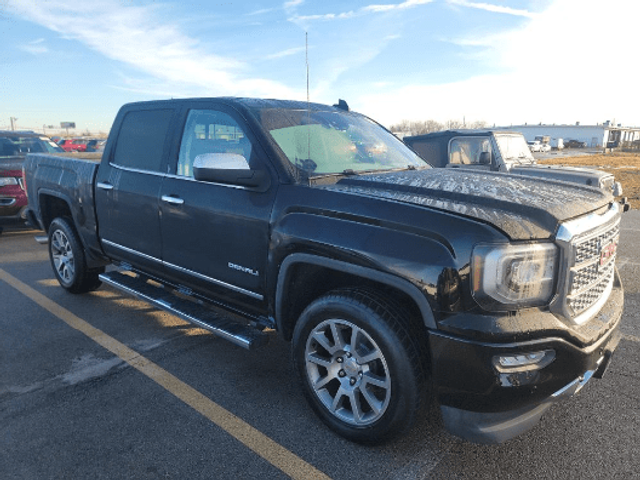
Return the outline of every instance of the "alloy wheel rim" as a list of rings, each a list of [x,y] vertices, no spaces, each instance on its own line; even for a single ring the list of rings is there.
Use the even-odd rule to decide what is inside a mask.
[[[352,426],[365,426],[375,423],[384,415],[391,397],[391,377],[385,357],[376,343],[366,331],[351,323],[341,319],[330,319],[324,321],[314,328],[307,340],[305,352],[306,373],[313,391],[325,408],[334,416]]]
[[[52,235],[51,244],[52,257],[56,273],[64,284],[70,284],[73,280],[75,273],[75,263],[71,243],[65,233],[57,229]]]

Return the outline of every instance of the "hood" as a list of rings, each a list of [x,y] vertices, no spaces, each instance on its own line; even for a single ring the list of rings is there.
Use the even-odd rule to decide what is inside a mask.
[[[371,197],[388,199],[400,202],[424,206],[469,217],[493,224],[512,239],[517,240],[550,238],[554,235],[560,223],[604,207],[614,200],[611,195],[596,188],[497,172],[479,172],[467,170],[428,169],[364,175],[342,179],[334,185],[322,188]]]
[[[577,183],[585,185],[600,187],[605,183],[605,179],[609,178],[613,179],[613,175],[609,173],[593,168],[575,167],[562,166],[538,164],[528,165],[520,165],[514,164],[509,173],[524,175],[528,175],[543,178],[564,181]]]

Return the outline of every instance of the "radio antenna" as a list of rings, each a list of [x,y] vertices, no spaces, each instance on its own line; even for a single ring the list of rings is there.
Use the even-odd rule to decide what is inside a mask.
[[[305,52],[306,74],[306,82],[307,98],[307,102],[308,104],[310,100],[310,96],[309,89],[310,91],[309,70],[308,49],[308,32],[305,32]]]
[[[307,159],[311,159],[311,142],[310,109],[310,88],[309,71],[308,48],[308,32],[305,32],[305,52],[306,74],[306,79],[307,101],[307,136],[308,144]]]

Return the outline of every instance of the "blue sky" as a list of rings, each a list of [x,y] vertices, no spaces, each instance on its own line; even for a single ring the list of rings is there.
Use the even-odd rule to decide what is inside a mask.
[[[640,103],[637,84],[640,3],[635,0],[369,0],[359,1],[265,0],[233,1],[59,0],[0,0],[0,129],[8,127],[13,116],[19,128],[40,129],[44,126],[74,120],[78,131],[107,132],[120,105],[130,101],[197,96],[243,96],[306,99],[305,33],[307,34],[311,101],[334,104],[338,98],[346,99],[352,109],[368,115],[388,126],[401,120],[480,120],[501,125],[528,123],[601,123],[607,120],[640,127]]]

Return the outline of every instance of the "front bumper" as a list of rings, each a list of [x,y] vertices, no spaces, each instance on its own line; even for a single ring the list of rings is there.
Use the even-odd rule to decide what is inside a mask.
[[[525,432],[535,426],[543,414],[553,403],[577,393],[593,377],[600,378],[608,366],[610,359],[620,340],[619,325],[622,313],[622,287],[615,289],[607,303],[610,308],[605,308],[610,316],[606,333],[587,346],[582,346],[563,338],[551,336],[534,340],[509,343],[493,343],[467,340],[447,333],[431,332],[430,345],[432,357],[432,377],[435,394],[440,406],[445,427],[450,433],[476,443],[500,443]],[[552,349],[555,353],[555,360],[541,369],[508,373],[498,370],[494,365],[494,357],[521,354]]]

